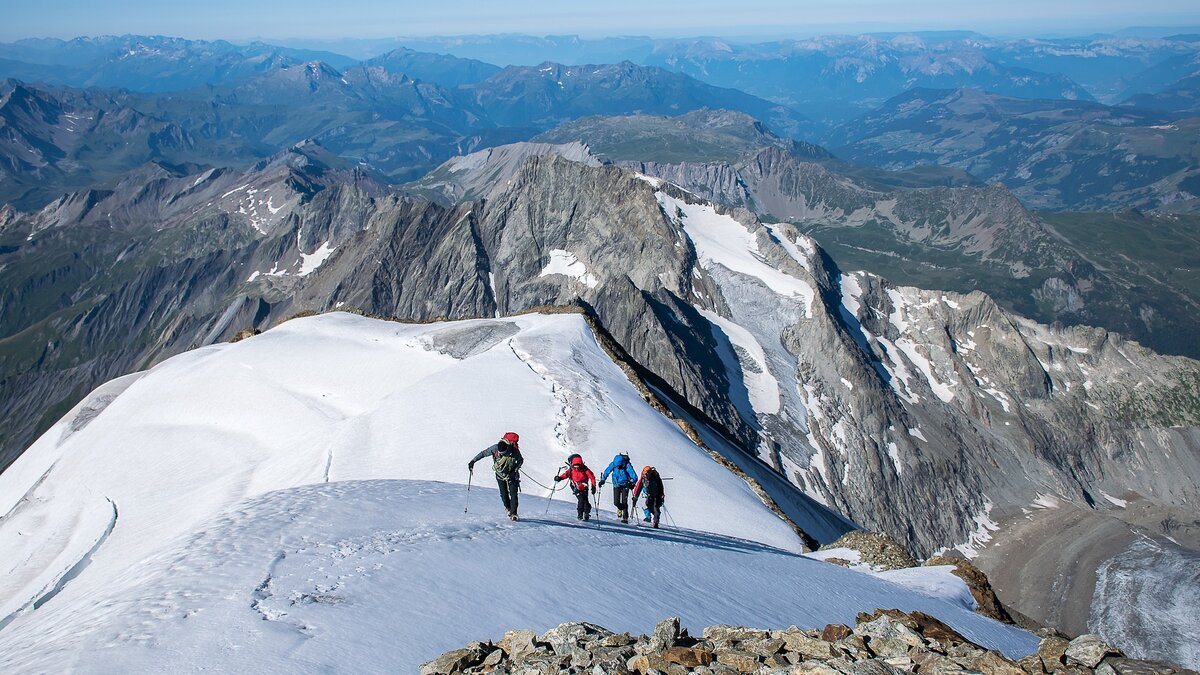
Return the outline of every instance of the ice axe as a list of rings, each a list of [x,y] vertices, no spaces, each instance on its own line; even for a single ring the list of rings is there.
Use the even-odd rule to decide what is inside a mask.
[[[468,513],[469,503],[469,498],[473,476],[473,468],[469,468],[468,488],[467,489],[466,499],[464,507],[464,513]]]

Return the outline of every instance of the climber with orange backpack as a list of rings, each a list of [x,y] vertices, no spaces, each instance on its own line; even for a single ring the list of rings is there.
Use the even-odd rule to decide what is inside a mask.
[[[633,509],[636,510],[640,494],[645,490],[646,494],[646,507],[644,511],[644,521],[651,523],[654,528],[659,528],[660,513],[664,504],[665,496],[663,482],[655,467],[645,466],[633,492]]]
[[[594,474],[586,465],[580,455],[572,454],[568,459],[568,465],[562,473],[554,477],[554,481],[569,480],[571,488],[577,499],[577,519],[585,521],[590,520],[591,508],[589,497],[589,481],[590,483],[590,493],[594,495],[597,489],[597,482]]]

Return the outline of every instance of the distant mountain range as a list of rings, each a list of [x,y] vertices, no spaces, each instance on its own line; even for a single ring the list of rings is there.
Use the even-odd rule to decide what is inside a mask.
[[[169,93],[23,84],[12,79],[0,85],[0,141],[10,149],[0,166],[4,178],[0,198],[23,208],[39,206],[62,194],[87,186],[108,187],[121,173],[147,161],[228,165],[268,156],[282,148],[312,137],[349,161],[360,162],[397,181],[415,179],[454,154],[526,138],[580,116],[642,113],[677,114],[712,105],[743,111],[789,133],[799,133],[809,122],[790,109],[738,91],[719,88],[677,73],[630,63],[574,67],[551,64],[495,70],[463,59],[421,56],[399,51],[366,64],[339,70],[324,62],[295,63],[285,59],[246,76]],[[411,68],[459,85],[446,86],[408,76],[397,68]],[[460,83],[491,71],[485,79],[467,84]]]
[[[686,39],[655,39],[639,37],[584,39],[574,36],[493,35],[314,42],[320,49],[134,36],[26,40],[0,45],[0,77],[81,87],[96,86],[155,92],[228,84],[279,66],[321,61],[339,70],[360,64],[381,66],[420,80],[451,87],[479,82],[507,65],[534,66],[548,62],[568,65],[630,63],[663,67],[717,86],[738,89],[796,110],[822,125],[834,125],[851,119],[912,88],[977,88],[1006,96],[1120,103],[1136,96],[1158,94],[1196,71],[1187,69],[1200,50],[1200,36],[1179,34],[1163,37],[1107,36],[1053,39],[996,39],[978,33],[946,31],[835,36],[755,43],[706,38]]]
[[[987,182],[1002,182],[1030,206],[1049,209],[1106,210],[1135,208],[1195,211],[1200,193],[1200,119],[1177,119],[1162,112],[1127,106],[1106,106],[1098,103],[1055,100],[1034,101],[996,95],[972,89],[942,90],[915,89],[890,100],[881,107],[832,131],[825,140],[840,157],[891,169],[931,164],[960,168]]]
[[[1183,75],[1164,81],[1151,75],[1166,62],[1191,58],[1200,48],[1200,36],[1185,34],[1136,34],[1052,39],[1001,39],[964,31],[825,36],[759,43],[711,38],[657,39],[638,37],[586,39],[575,36],[484,35],[346,42],[328,46],[339,49],[390,49],[401,45],[414,49],[475,58],[499,64],[532,64],[547,60],[565,63],[630,61],[663,66],[721,86],[732,87],[791,106],[819,122],[834,124],[850,119],[913,87],[946,88],[977,87],[1008,96],[1101,101],[1112,105],[1140,93],[1155,93]]]

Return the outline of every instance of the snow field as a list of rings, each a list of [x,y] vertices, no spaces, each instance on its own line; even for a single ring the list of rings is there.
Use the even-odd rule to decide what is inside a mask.
[[[799,542],[788,525],[769,511],[747,485],[694,445],[678,427],[649,407],[598,345],[582,317],[575,315],[534,316],[442,324],[406,325],[336,313],[292,321],[246,341],[203,348],[175,357],[128,382],[83,428],[67,434],[106,388],[99,389],[30,448],[0,479],[0,507],[13,510],[0,522],[0,550],[26,552],[18,558],[7,556],[0,603],[0,620],[29,618],[31,606],[87,554],[109,526],[113,503],[119,515],[114,529],[81,572],[39,614],[110,582],[112,575],[137,563],[239,501],[273,490],[333,480],[397,478],[467,482],[466,461],[508,430],[520,432],[528,476],[547,485],[568,452],[580,452],[598,474],[616,452],[629,451],[637,467],[652,463],[668,478],[667,504],[676,523],[799,551]],[[476,467],[475,485],[495,486],[487,460]],[[527,498],[546,492],[525,478],[521,487]],[[554,499],[574,501],[568,490],[559,490]],[[613,509],[607,497],[599,506]]]
[[[730,270],[756,278],[779,295],[796,297],[802,302],[807,316],[811,317],[815,291],[809,283],[776,269],[763,260],[754,234],[732,217],[718,213],[711,204],[692,204],[660,192],[656,192],[656,196],[665,213],[682,226],[694,245],[703,267],[719,264]]]
[[[608,522],[577,525],[571,506],[557,502],[543,518],[544,499],[522,523],[502,519],[494,488],[471,493],[471,513],[463,514],[465,488],[445,483],[373,480],[312,485],[269,493],[247,500],[149,560],[115,576],[111,590],[37,624],[23,624],[0,634],[0,660],[6,671],[165,672],[200,669],[251,672],[414,672],[418,664],[471,639],[496,639],[517,626],[542,632],[564,621],[590,621],[618,631],[649,632],[661,618],[678,614],[693,631],[717,623],[773,627],[853,623],[855,613],[885,606],[924,611],[937,616],[980,643],[1019,657],[1037,646],[1034,636],[974,614],[963,602],[964,584],[945,585],[939,569],[904,571],[893,579],[853,571],[746,540],[688,530],[635,528]]]

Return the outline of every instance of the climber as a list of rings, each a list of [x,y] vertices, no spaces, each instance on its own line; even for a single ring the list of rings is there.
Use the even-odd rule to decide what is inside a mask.
[[[633,490],[633,509],[636,509],[639,496],[644,488],[646,493],[646,504],[644,521],[652,523],[653,528],[659,528],[660,513],[664,503],[665,494],[662,480],[655,468],[651,466],[645,466]]]
[[[591,507],[588,495],[588,484],[590,480],[590,492],[594,495],[597,489],[596,479],[593,472],[584,463],[581,456],[573,453],[568,459],[568,466],[561,474],[554,477],[554,481],[569,480],[572,489],[577,499],[577,519],[586,521],[590,519]]]
[[[514,432],[507,432],[496,444],[485,449],[468,462],[469,472],[473,473],[474,463],[490,455],[493,462],[493,468],[499,488],[501,498],[510,520],[518,521],[518,502],[520,469],[524,461],[519,449],[519,435]]]
[[[612,461],[602,474],[599,484],[601,489],[611,474],[613,489],[613,500],[619,517],[623,523],[629,523],[629,509],[628,500],[630,492],[637,480],[637,476],[632,468],[629,455],[623,452],[614,457]]]

